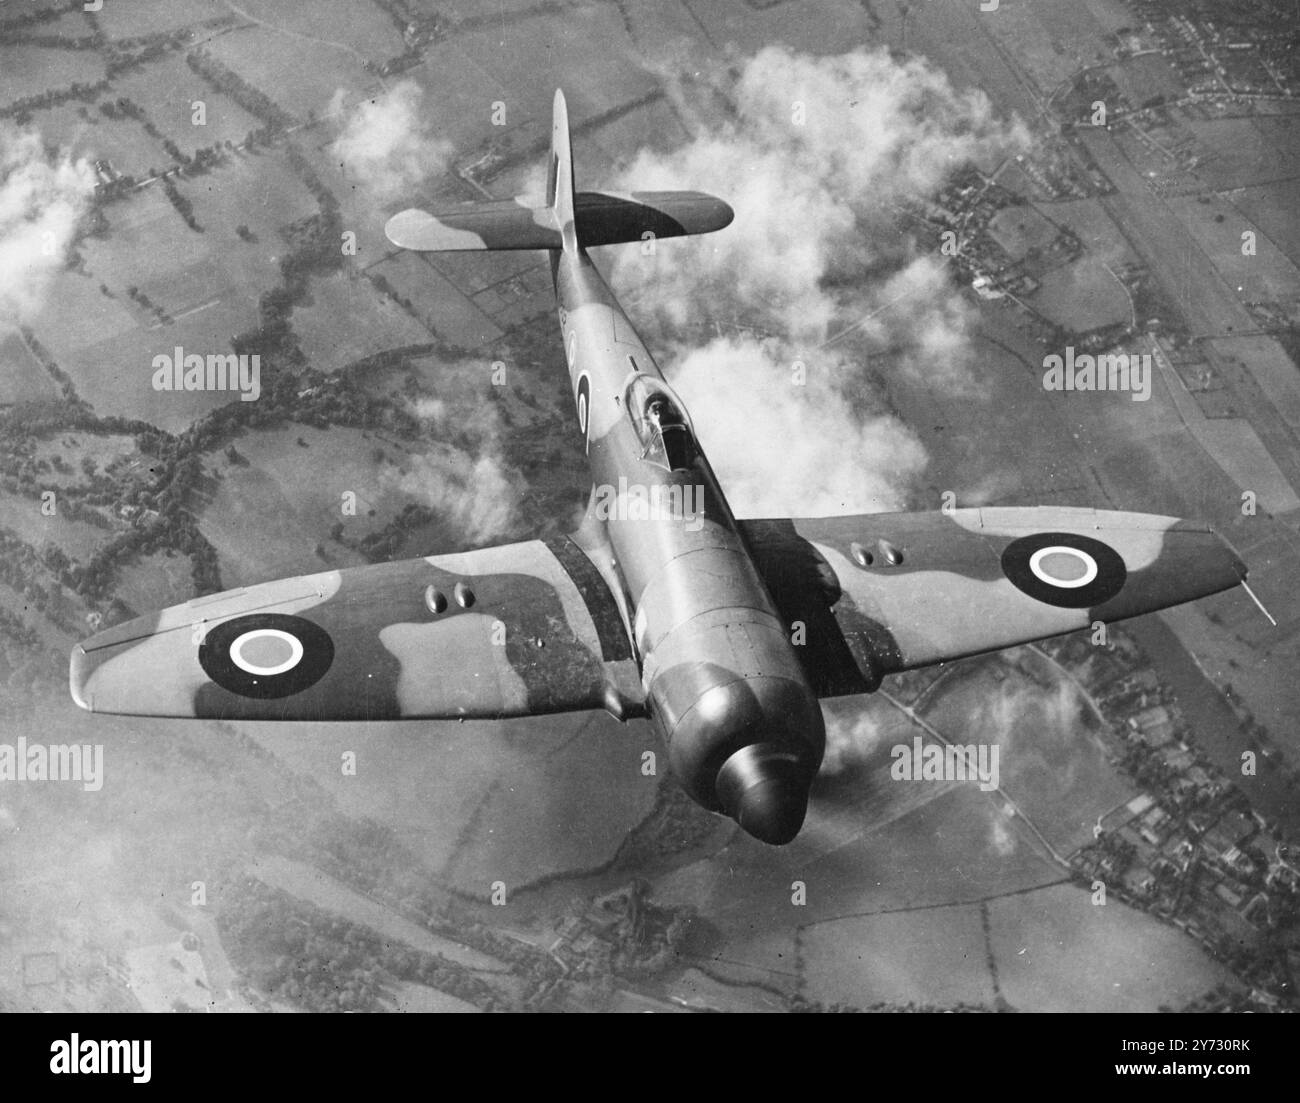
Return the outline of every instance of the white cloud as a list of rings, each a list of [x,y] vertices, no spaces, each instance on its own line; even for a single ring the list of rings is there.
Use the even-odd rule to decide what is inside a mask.
[[[730,228],[698,239],[664,242],[650,258],[627,247],[606,253],[612,280],[691,408],[705,445],[739,513],[857,512],[900,507],[927,458],[918,440],[891,415],[874,368],[908,371],[950,391],[968,389],[972,310],[962,299],[934,242],[916,241],[900,233],[899,207],[904,201],[934,193],[954,169],[973,161],[988,164],[1028,142],[1024,127],[998,120],[982,92],[957,92],[942,73],[920,60],[898,62],[883,51],[860,50],[820,59],[772,46],[716,79],[719,93],[735,107],[730,121],[703,123],[694,139],[673,152],[644,149],[608,183],[617,190],[700,189],[724,197],[737,213]],[[808,387],[792,386],[790,366],[796,359],[808,364]],[[736,325],[758,332],[758,338],[709,338]]]
[[[514,524],[517,478],[512,478],[500,458],[490,451],[476,456],[454,449],[438,448],[426,455],[416,456],[405,462],[402,469],[384,468],[380,476],[381,485],[397,492],[409,500],[425,504],[450,522],[464,541],[479,544],[510,534]]]
[[[361,103],[333,145],[333,150],[349,175],[359,180],[379,203],[409,196],[432,178],[446,171],[455,149],[450,143],[431,134],[421,108],[424,92],[415,82],[408,80],[396,85],[381,96]]]
[[[413,398],[410,410],[426,424],[428,435],[434,442],[427,453],[404,460],[402,468],[383,467],[380,478],[382,485],[435,510],[453,525],[463,543],[482,544],[513,535],[517,526],[517,514],[522,478],[505,460],[500,443],[502,428],[496,406],[490,403],[474,403],[466,397],[451,401],[431,396]],[[464,369],[477,371],[479,366],[453,362],[445,365],[449,377]],[[457,444],[446,441],[454,429]]]
[[[51,154],[44,148],[39,133],[0,124],[0,320],[25,321],[39,308],[51,279],[64,263],[64,254],[89,204],[95,183],[94,171],[85,159],[73,160],[67,153]]]
[[[837,356],[811,357],[804,363],[805,383],[797,386],[792,380],[796,369],[788,346],[779,340],[723,337],[681,354],[673,373],[673,382],[695,422],[697,432],[737,517],[830,516],[856,512],[877,512],[903,508],[901,489],[925,467],[926,454],[915,436],[892,415],[859,411],[842,387],[847,376]]]
[[[860,767],[880,753],[887,734],[867,711],[859,711],[854,714],[846,714],[822,707],[826,726],[826,750],[819,772],[820,777],[832,777]]]

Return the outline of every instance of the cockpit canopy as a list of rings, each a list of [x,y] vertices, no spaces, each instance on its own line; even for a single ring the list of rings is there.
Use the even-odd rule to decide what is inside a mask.
[[[626,407],[643,447],[642,458],[671,470],[688,470],[693,466],[697,451],[693,432],[680,403],[661,379],[638,374],[627,387]]]

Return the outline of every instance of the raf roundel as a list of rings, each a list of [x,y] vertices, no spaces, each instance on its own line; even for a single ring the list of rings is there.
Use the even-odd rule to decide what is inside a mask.
[[[199,663],[212,681],[230,692],[249,698],[276,699],[300,692],[319,681],[331,666],[334,656],[334,645],[328,633],[307,619],[284,614],[253,614],[226,621],[208,632],[199,648]]]
[[[1086,551],[1063,545],[1054,545],[1037,550],[1029,559],[1029,569],[1036,578],[1049,585],[1070,588],[1082,588],[1096,579],[1099,572],[1097,561]]]
[[[1123,559],[1115,550],[1098,540],[1073,533],[1038,533],[1012,541],[1002,553],[1001,564],[1004,574],[1022,592],[1046,604],[1067,608],[1086,608],[1099,605],[1116,596],[1124,586],[1127,572]]]
[[[579,378],[577,385],[577,392],[576,399],[579,427],[584,435],[585,442],[589,446],[590,437],[589,428],[591,383],[589,374],[584,371]]]
[[[304,655],[303,645],[298,638],[283,630],[272,628],[260,628],[247,631],[232,642],[229,650],[230,658],[239,668],[252,675],[267,677],[289,672],[300,663]],[[253,659],[244,653],[247,647],[253,653]],[[286,656],[279,661],[274,661],[281,655]]]

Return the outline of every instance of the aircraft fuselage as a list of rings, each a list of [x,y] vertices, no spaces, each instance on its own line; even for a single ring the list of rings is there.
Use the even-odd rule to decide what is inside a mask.
[[[679,397],[675,395],[585,250],[551,253],[559,317],[577,415],[594,484],[584,532],[588,551],[616,588],[638,657],[650,717],[668,743],[673,771],[693,798],[711,810],[725,811],[752,833],[768,842],[788,842],[802,825],[810,785],[824,750],[824,728],[819,704],[793,650],[789,626],[783,624],[751,557]]]

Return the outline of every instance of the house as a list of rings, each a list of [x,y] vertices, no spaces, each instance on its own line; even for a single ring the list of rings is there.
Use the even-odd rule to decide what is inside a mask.
[[[1242,897],[1226,885],[1222,883],[1215,885],[1214,893],[1218,896],[1233,908],[1237,908],[1242,903]]]
[[[1172,824],[1169,816],[1158,804],[1149,809],[1143,814],[1138,822],[1138,830],[1141,837],[1154,846],[1160,846],[1172,828]]]
[[[1232,811],[1224,814],[1206,833],[1202,841],[1207,853],[1216,858],[1226,860],[1231,852],[1256,832],[1257,825],[1253,819],[1238,812]]]
[[[1169,723],[1171,719],[1167,708],[1161,704],[1143,710],[1130,718],[1129,724],[1133,729],[1143,731]]]

